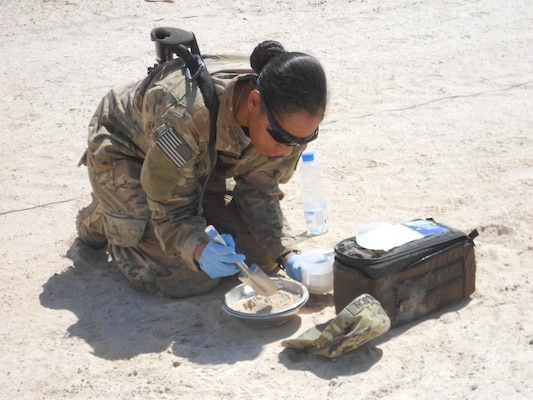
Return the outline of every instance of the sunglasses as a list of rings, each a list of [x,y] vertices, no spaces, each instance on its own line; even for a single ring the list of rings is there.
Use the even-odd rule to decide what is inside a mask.
[[[264,108],[270,125],[266,128],[271,137],[277,142],[287,146],[301,146],[309,143],[314,140],[318,137],[319,129],[318,127],[310,136],[303,138],[299,138],[295,137],[281,127],[279,125],[275,120],[270,112],[268,107],[263,98]]]

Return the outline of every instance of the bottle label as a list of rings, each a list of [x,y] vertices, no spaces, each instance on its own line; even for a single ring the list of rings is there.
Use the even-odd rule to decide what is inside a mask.
[[[312,210],[306,210],[304,211],[307,230],[307,233],[311,235],[317,235],[325,233],[328,231],[328,225],[327,214],[326,209],[320,208]]]

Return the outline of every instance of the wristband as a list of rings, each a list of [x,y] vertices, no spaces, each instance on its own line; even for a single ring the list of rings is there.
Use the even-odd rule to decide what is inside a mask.
[[[280,255],[277,259],[276,262],[281,270],[285,270],[285,268],[283,264],[283,261],[286,256],[291,253],[297,254],[298,255],[302,253],[298,250],[289,250]]]

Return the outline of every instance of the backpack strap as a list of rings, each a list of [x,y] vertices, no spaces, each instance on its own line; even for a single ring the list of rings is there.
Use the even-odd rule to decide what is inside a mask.
[[[157,59],[159,66],[165,62],[173,59],[175,54],[184,61],[187,68],[187,78],[191,81],[197,81],[210,117],[210,130],[209,151],[211,166],[206,177],[201,193],[198,209],[198,215],[203,214],[203,199],[207,183],[214,168],[217,159],[216,154],[216,124],[219,106],[219,102],[213,81],[207,69],[200,53],[199,48],[194,33],[177,28],[161,27],[151,30],[151,40],[155,42],[156,47]],[[149,69],[149,73],[158,66]]]

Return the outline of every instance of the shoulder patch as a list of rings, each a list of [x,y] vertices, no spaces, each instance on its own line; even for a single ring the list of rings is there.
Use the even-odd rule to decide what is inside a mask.
[[[193,156],[193,152],[191,148],[172,127],[165,130],[161,136],[156,140],[156,144],[175,166],[179,168],[183,167]]]

